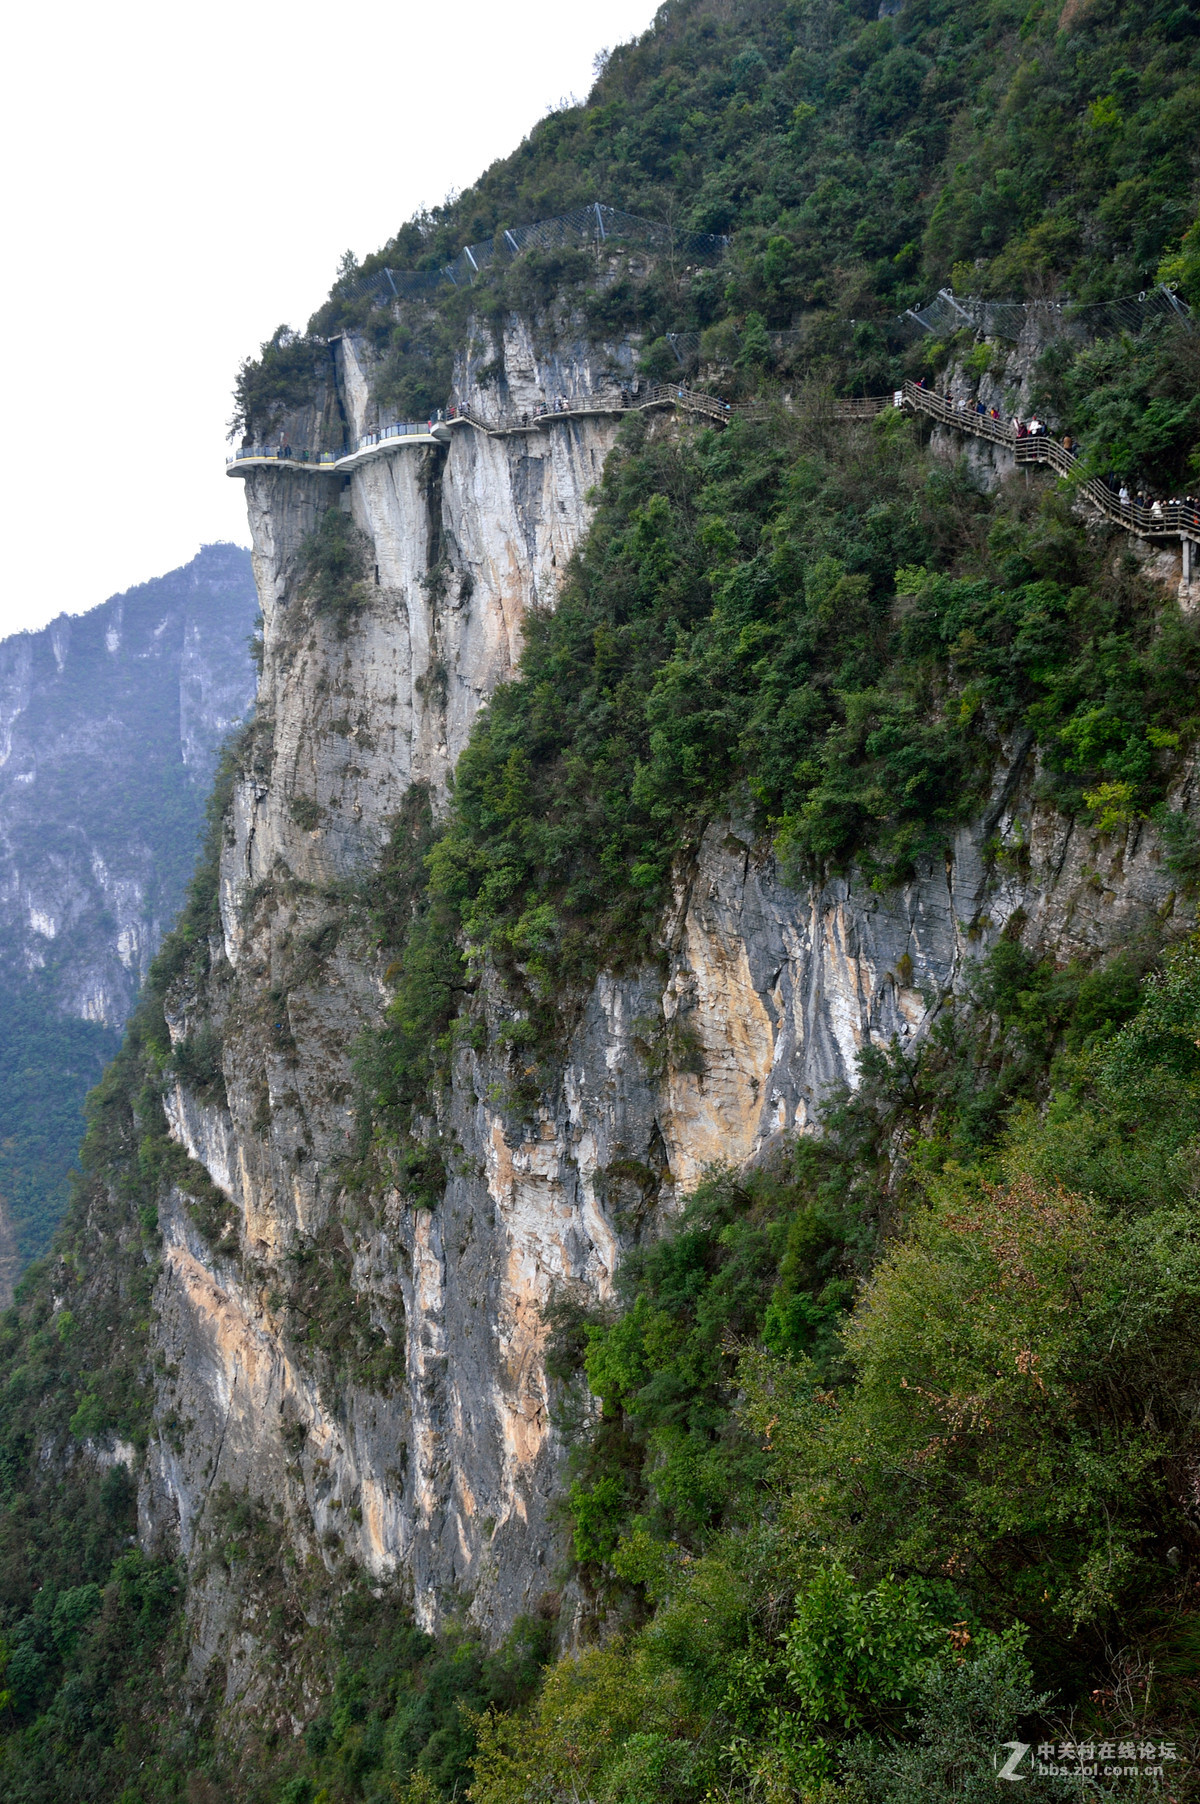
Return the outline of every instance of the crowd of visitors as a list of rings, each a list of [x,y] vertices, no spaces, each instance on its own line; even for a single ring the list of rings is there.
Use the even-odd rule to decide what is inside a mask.
[[[1133,514],[1148,514],[1152,523],[1188,526],[1200,528],[1200,497],[1185,495],[1164,500],[1139,490],[1132,494],[1125,482],[1121,482],[1117,494],[1120,508]],[[1109,478],[1109,488],[1116,488],[1115,479]]]
[[[1200,498],[1188,495],[1163,499],[1140,489],[1132,494],[1125,481],[1110,473],[1103,479],[1123,510],[1129,512],[1134,522],[1170,528],[1200,527]],[[982,399],[960,396],[951,403],[956,413],[988,419],[1001,427],[1006,425],[1016,440],[1049,436],[1047,425],[1035,415],[1028,420],[1014,414],[1007,423],[996,406],[987,406]],[[1073,458],[1080,456],[1079,442],[1067,431],[1059,441],[1061,448]],[[916,386],[926,388],[923,378]]]

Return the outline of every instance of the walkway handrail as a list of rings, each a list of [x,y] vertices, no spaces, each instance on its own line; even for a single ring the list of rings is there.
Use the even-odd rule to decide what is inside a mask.
[[[725,423],[732,417],[731,405],[717,397],[676,384],[654,386],[647,397],[636,397],[633,403],[634,409],[663,404],[674,404]]]
[[[1010,446],[1017,444],[1017,434],[1005,422],[977,412],[973,404],[957,403],[911,381],[904,383],[904,400],[908,406],[921,410],[944,423],[994,442]]]
[[[681,407],[724,425],[733,417],[730,404],[714,396],[676,384],[659,384],[618,401],[593,394],[560,399],[554,404],[539,404],[534,410],[493,423],[480,420],[466,404],[441,418],[424,422],[394,422],[360,437],[351,450],[285,456],[286,446],[239,447],[227,461],[227,466],[246,461],[287,461],[306,466],[336,464],[384,441],[406,437],[428,437],[435,428],[450,426],[460,419],[489,434],[535,429],[548,419],[584,414],[620,414],[666,405]]]
[[[865,397],[836,397],[833,404],[834,417],[838,419],[850,419],[874,417],[895,404],[892,396],[869,396]]]
[[[528,424],[532,426],[547,418],[566,414],[623,413],[666,404],[680,406],[726,423],[731,417],[731,405],[718,397],[677,384],[656,384],[635,394],[622,390],[622,398],[616,401],[597,395],[560,397],[552,404],[541,404],[518,417],[514,415],[493,424],[479,420],[467,406],[459,408],[457,417],[465,418],[485,430],[506,431]]]
[[[905,404],[957,430],[967,432],[1011,449],[1018,464],[1047,463],[1067,477],[1075,479],[1080,492],[1111,522],[1142,536],[1200,535],[1200,503],[1172,501],[1142,505],[1132,500],[1123,504],[1104,481],[1082,473],[1078,456],[1047,433],[1020,435],[1009,425],[974,411],[907,380],[903,393]]]
[[[500,433],[535,429],[548,419],[574,415],[621,414],[665,406],[679,407],[720,424],[728,424],[734,416],[734,406],[717,396],[676,383],[656,384],[635,394],[625,389],[619,399],[596,394],[564,397],[494,421],[482,420],[466,403],[438,419],[421,422],[393,422],[361,436],[350,451],[293,457],[297,463],[334,463],[384,441],[400,437],[427,436],[438,426],[450,426],[460,419],[485,432]],[[833,403],[834,419],[870,418],[894,404],[892,396],[837,398]],[[240,447],[227,462],[284,460],[284,447]],[[735,412],[741,417],[764,417],[770,409],[762,403],[740,404]]]
[[[1020,434],[1008,424],[910,381],[892,395],[835,398],[831,406],[834,420],[870,419],[893,405],[919,411],[942,424],[999,445],[1012,452],[1018,465],[1044,463],[1076,482],[1079,491],[1112,523],[1145,537],[1182,535],[1200,541],[1200,503],[1172,501],[1144,506],[1132,500],[1123,504],[1105,482],[1083,473],[1078,456],[1048,434]],[[538,429],[547,420],[583,414],[618,415],[667,405],[685,409],[717,424],[728,424],[734,415],[731,403],[681,384],[657,384],[635,395],[625,389],[618,400],[594,395],[572,396],[494,424],[479,420],[467,405],[455,410],[445,419],[423,423],[395,422],[362,436],[351,451],[284,457],[289,447],[241,447],[227,462],[232,468],[243,461],[290,461],[305,467],[336,467],[384,441],[413,436],[424,439],[461,421],[491,435]],[[751,403],[737,410],[748,417],[759,417],[768,410],[760,403]]]

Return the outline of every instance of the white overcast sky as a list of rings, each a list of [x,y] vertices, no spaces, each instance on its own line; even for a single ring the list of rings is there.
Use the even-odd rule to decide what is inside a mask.
[[[337,7],[304,0],[175,0],[175,4],[43,4],[9,14],[0,95],[5,273],[0,289],[5,329],[0,635],[43,624],[188,561],[203,541],[247,541],[241,486],[223,475],[236,366],[282,321],[301,328],[326,293],[345,248],[360,257],[379,247],[412,212],[468,185],[493,159],[514,149],[536,120],[564,96],[587,94],[596,53],[647,28],[654,0],[607,0],[592,9],[552,0],[363,0]]]

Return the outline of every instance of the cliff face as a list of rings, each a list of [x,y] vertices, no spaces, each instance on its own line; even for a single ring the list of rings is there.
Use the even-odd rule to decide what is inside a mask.
[[[158,942],[176,913],[194,860],[195,839],[219,744],[253,699],[254,672],[245,647],[257,607],[246,553],[231,544],[205,547],[190,564],[77,616],[62,616],[39,632],[18,634],[0,643],[0,964],[9,976],[45,975],[54,1005],[67,1014],[116,1028],[123,1025]]]
[[[78,1152],[83,1096],[112,1054],[154,952],[184,899],[220,742],[253,700],[254,669],[246,646],[257,608],[249,555],[233,545],[206,546],[186,567],[127,592],[80,616],[61,617],[41,631],[16,635],[0,642],[0,1303],[7,1302],[19,1268],[44,1250],[66,1204],[66,1175]]]
[[[651,1233],[711,1164],[768,1158],[778,1138],[810,1125],[831,1086],[853,1082],[864,1045],[916,1044],[964,990],[971,965],[1007,925],[1033,950],[1094,953],[1173,917],[1173,886],[1143,828],[1100,848],[1039,800],[1026,745],[1009,746],[987,810],[904,890],[879,895],[853,875],[813,889],[793,889],[736,818],[710,824],[661,927],[661,962],[595,984],[552,1087],[531,1118],[509,1104],[509,1071],[494,1047],[509,1004],[487,980],[477,1003],[490,1031],[456,1050],[443,1136],[455,1149],[442,1202],[414,1209],[396,1189],[368,1198],[340,1190],[336,1167],[354,1128],[353,1041],[386,1007],[389,977],[352,907],[352,883],[377,855],[408,786],[420,780],[441,796],[477,710],[515,665],[526,611],[547,604],[588,519],[587,495],[615,438],[611,420],[551,416],[534,428],[498,434],[456,425],[445,448],[402,445],[342,478],[259,468],[246,483],[266,641],[257,746],[234,793],[221,864],[222,937],[205,992],[176,989],[169,1024],[178,1041],[207,1024],[220,1034],[226,1103],[176,1086],[167,1103],[172,1133],[207,1170],[226,1203],[224,1223],[204,1238],[178,1193],[161,1213],[164,1255],[156,1297],[157,1425],[141,1486],[141,1526],[146,1545],[179,1546],[193,1564],[194,1680],[221,1654],[228,1697],[267,1695],[252,1600],[233,1594],[220,1566],[200,1562],[222,1485],[272,1509],[298,1559],[404,1579],[421,1622],[432,1627],[463,1606],[491,1637],[553,1593],[558,1535],[550,1514],[562,1467],[544,1361],[546,1303],[561,1293],[606,1300],[623,1247]],[[369,542],[367,604],[338,625],[302,599],[301,544],[331,505],[348,511]],[[458,369],[458,393],[484,420],[537,394],[604,392],[622,375],[619,353],[591,362],[584,351],[540,366],[521,327],[506,334],[507,391],[474,387],[470,362]],[[321,1324],[336,1312],[374,1340],[376,1365],[336,1365],[323,1353]],[[347,415],[370,425],[366,355],[347,342],[340,353]],[[1192,805],[1190,775],[1175,805]]]

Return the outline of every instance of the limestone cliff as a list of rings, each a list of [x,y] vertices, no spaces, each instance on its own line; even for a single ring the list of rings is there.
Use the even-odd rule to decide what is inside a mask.
[[[205,986],[176,985],[168,1016],[175,1041],[219,1033],[224,1084],[201,1095],[178,1081],[167,1101],[172,1132],[218,1187],[225,1219],[204,1235],[179,1192],[162,1212],[163,1260],[156,1295],[157,1424],[141,1482],[142,1538],[191,1558],[196,1685],[218,1652],[226,1661],[226,1696],[265,1696],[253,1602],[232,1593],[222,1567],[201,1562],[221,1487],[262,1500],[299,1560],[404,1579],[421,1623],[434,1626],[462,1607],[492,1637],[555,1591],[558,1535],[551,1513],[562,1462],[544,1364],[545,1304],[562,1290],[607,1299],[623,1247],[654,1230],[711,1163],[765,1158],[778,1138],[811,1124],[831,1086],[854,1083],[863,1046],[917,1043],[964,990],[970,965],[1007,925],[1032,948],[1094,952],[1173,916],[1175,894],[1146,828],[1099,848],[1039,799],[1029,746],[1009,744],[986,811],[903,890],[879,894],[852,874],[808,890],[791,887],[738,819],[710,823],[661,924],[661,961],[599,980],[581,1013],[554,1083],[531,1113],[513,1109],[496,1031],[509,1003],[486,977],[475,1004],[488,1031],[457,1047],[443,1136],[456,1150],[440,1204],[415,1209],[398,1187],[368,1198],[342,1189],[337,1169],[354,1129],[353,1041],[386,1007],[390,977],[353,907],[355,877],[372,865],[409,786],[421,781],[442,797],[477,710],[515,666],[527,610],[551,604],[617,428],[611,417],[554,415],[506,432],[485,429],[525,398],[610,393],[630,361],[619,348],[540,359],[517,322],[505,332],[502,388],[478,386],[470,359],[458,366],[456,394],[481,424],[458,423],[441,444],[397,442],[347,476],[257,467],[245,477],[265,641],[256,741],[232,796],[221,864],[221,936]],[[329,507],[347,511],[366,540],[367,600],[346,618],[324,615],[304,598],[304,544]],[[340,1376],[322,1350],[320,1317],[338,1308],[391,1354]],[[368,354],[345,339],[337,357],[340,400],[356,431],[372,426]],[[1190,774],[1176,805],[1193,806]]]
[[[39,632],[17,634],[0,643],[0,963],[11,977],[45,973],[55,1007],[116,1029],[123,1025],[158,942],[177,911],[190,870],[218,746],[252,701],[254,674],[246,644],[256,613],[246,553],[231,544],[205,547],[190,564],[77,616],[61,616]]]
[[[83,1097],[113,1052],[155,951],[184,899],[220,742],[251,704],[255,674],[247,646],[257,607],[248,553],[235,545],[211,545],[185,566],[77,616],[61,616],[40,631],[16,634],[0,642],[0,1274],[0,1303],[11,1299],[11,1281],[28,1261],[44,1252],[67,1204],[67,1174],[78,1152]]]

